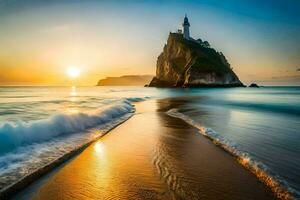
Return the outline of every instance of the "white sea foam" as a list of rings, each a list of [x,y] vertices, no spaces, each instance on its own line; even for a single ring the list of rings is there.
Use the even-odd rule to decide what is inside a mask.
[[[239,163],[250,171],[257,176],[257,178],[270,187],[277,197],[281,199],[296,199],[296,196],[299,196],[299,192],[290,187],[287,182],[277,175],[270,170],[267,166],[260,162],[256,160],[248,153],[241,150],[240,149],[237,144],[225,138],[210,128],[207,128],[196,122],[188,116],[181,113],[176,109],[171,109],[166,113],[170,116],[182,119],[183,120],[198,129],[200,133],[210,139],[215,144],[219,146],[232,155],[237,158]]]
[[[47,119],[43,120],[34,121],[30,123],[6,124],[0,126],[0,191],[9,185],[27,176],[37,170],[53,162],[57,159],[78,148],[100,137],[107,132],[133,115],[134,111],[134,106],[130,103],[144,100],[142,99],[126,99],[126,98],[107,106],[102,107],[92,112],[85,112],[68,115],[62,114],[55,115]]]
[[[43,142],[56,137],[59,136],[71,134],[81,132],[89,128],[97,126],[102,124],[107,123],[116,118],[120,117],[125,114],[130,113],[134,111],[134,107],[129,100],[124,100],[118,103],[114,103],[113,105],[105,106],[94,111],[90,112],[84,112],[73,114],[57,114],[47,119],[39,120],[28,123],[21,122],[16,124],[6,123],[0,126],[0,152],[3,154],[22,146],[30,144]]]
[[[129,97],[125,98],[127,101],[132,102],[139,102],[144,101],[148,99],[149,99],[151,98],[147,96],[145,97]]]

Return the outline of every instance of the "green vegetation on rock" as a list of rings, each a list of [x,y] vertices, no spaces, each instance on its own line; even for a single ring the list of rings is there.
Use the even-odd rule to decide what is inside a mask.
[[[192,39],[185,39],[181,33],[170,33],[167,43],[164,47],[163,52],[158,56],[156,71],[156,75],[150,83],[149,86],[158,87],[207,87],[211,86],[216,87],[238,87],[243,85],[231,68],[227,60],[223,54],[210,47],[209,43],[200,39],[196,40]]]

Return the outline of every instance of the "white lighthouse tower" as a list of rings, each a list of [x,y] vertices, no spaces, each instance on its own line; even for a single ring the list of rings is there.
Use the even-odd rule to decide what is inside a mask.
[[[184,21],[182,25],[183,25],[183,36],[184,38],[189,40],[190,39],[190,35],[189,30],[190,24],[188,20],[187,15],[185,15]]]

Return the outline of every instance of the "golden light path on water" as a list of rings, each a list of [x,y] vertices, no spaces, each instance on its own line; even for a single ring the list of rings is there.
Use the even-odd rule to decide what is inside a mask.
[[[76,86],[72,86],[69,94],[70,102],[71,102],[68,106],[67,111],[68,113],[73,114],[79,113],[80,110],[76,107],[72,106],[73,103],[77,103],[76,102],[78,99],[77,95],[78,97],[78,95]]]

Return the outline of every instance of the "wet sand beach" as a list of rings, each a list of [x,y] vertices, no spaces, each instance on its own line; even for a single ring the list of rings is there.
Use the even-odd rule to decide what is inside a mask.
[[[19,194],[16,198],[21,199],[29,198],[38,200],[51,199],[276,199],[271,191],[252,174],[241,166],[232,156],[213,144],[210,140],[199,134],[198,130],[179,119],[168,116],[165,112],[172,108],[176,107],[176,102],[166,100],[161,100],[141,102],[136,104],[136,114],[131,118],[94,143],[73,159],[50,175],[42,181],[37,181],[34,187],[30,186]],[[31,196],[24,196],[30,192]]]

